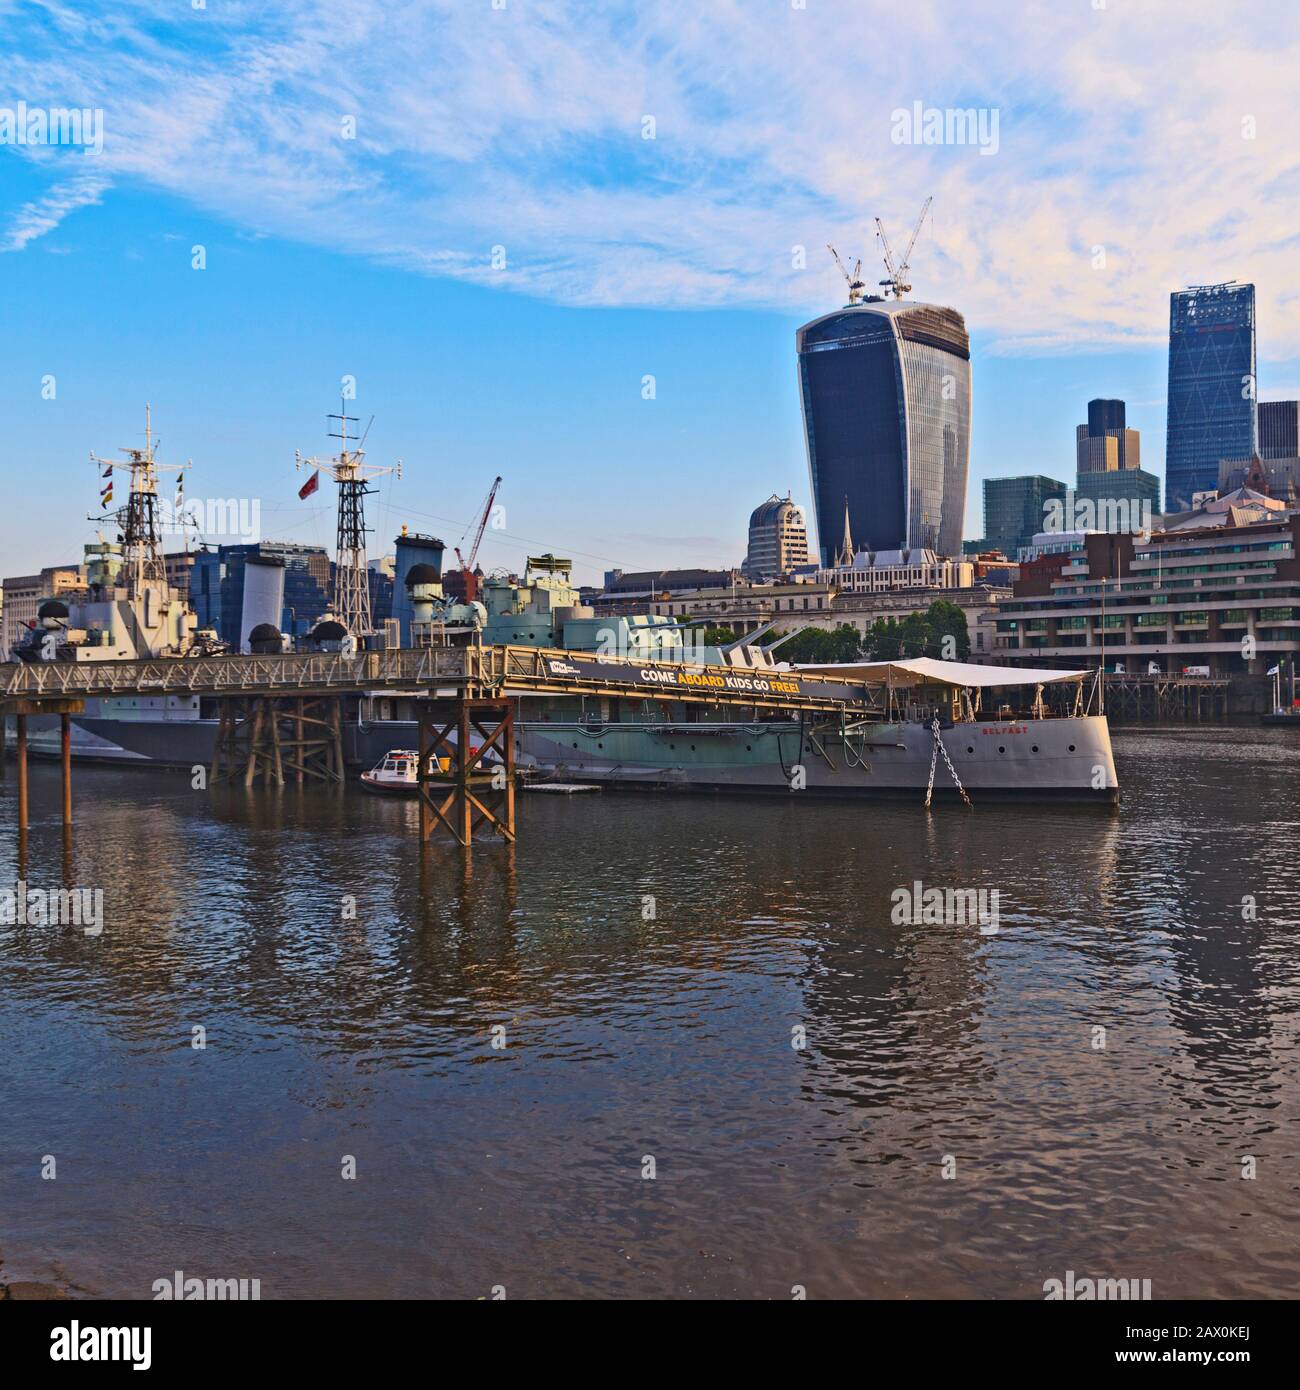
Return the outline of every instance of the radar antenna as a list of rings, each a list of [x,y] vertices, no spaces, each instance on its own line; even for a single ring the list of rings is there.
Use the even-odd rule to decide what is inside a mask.
[[[126,458],[115,460],[90,452],[90,461],[101,470],[101,479],[107,483],[101,494],[102,511],[98,514],[88,514],[88,519],[116,521],[123,551],[123,572],[126,576],[129,594],[133,597],[143,597],[148,583],[154,585],[165,603],[169,595],[165,564],[161,550],[161,523],[157,485],[159,471],[180,471],[185,465],[162,465],[157,462],[151,424],[151,406],[146,404],[145,447],[120,449]],[[112,473],[125,470],[130,476],[129,492],[124,505],[112,510],[106,509],[112,498]]]
[[[359,417],[348,416],[344,400],[339,413],[328,415],[328,420],[339,422],[340,430],[329,432],[329,437],[341,440],[340,453],[331,459],[305,458],[295,450],[295,467],[327,471],[339,487],[335,583],[333,605],[334,615],[360,646],[364,638],[374,631],[365,541],[364,497],[375,490],[367,485],[370,479],[390,473],[402,477],[402,460],[398,460],[394,466],[379,466],[366,463],[364,445],[370,426],[358,442],[348,426],[359,424]]]

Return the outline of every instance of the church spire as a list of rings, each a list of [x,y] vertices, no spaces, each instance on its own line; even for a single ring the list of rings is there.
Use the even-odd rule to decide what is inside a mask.
[[[852,567],[855,552],[852,540],[848,500],[846,495],[842,545],[836,562],[839,567]]]

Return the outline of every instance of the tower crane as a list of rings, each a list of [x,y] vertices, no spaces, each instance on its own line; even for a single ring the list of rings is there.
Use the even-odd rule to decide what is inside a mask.
[[[469,554],[468,559],[463,555],[459,543],[454,548],[462,578],[461,586],[462,596],[467,603],[477,598],[477,581],[473,569],[484,533],[491,513],[492,506],[502,481],[502,476],[497,476],[488,492]]]
[[[933,195],[926,199],[900,262],[896,266],[882,220],[878,216],[874,219],[881,244],[883,257],[888,277],[878,283],[892,292],[896,300],[912,290],[912,286],[908,278],[910,267],[910,258],[926,216],[933,201]]]
[[[866,289],[866,284],[861,278],[861,261],[860,257],[855,263],[852,272],[848,271],[832,245],[828,244],[827,247],[841,273],[845,278],[849,291],[849,305],[860,303]]]

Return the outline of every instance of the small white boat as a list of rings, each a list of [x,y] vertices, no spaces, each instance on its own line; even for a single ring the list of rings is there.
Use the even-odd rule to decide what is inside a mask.
[[[406,750],[390,750],[372,770],[361,773],[360,780],[366,790],[380,794],[413,796],[419,793],[417,775],[419,756],[418,751]]]
[[[413,796],[418,795],[418,772],[419,752],[414,750],[395,749],[390,751],[371,770],[360,775],[361,784],[366,790],[380,794]],[[447,774],[451,771],[451,760],[448,755],[430,761],[436,763],[436,769],[430,768],[434,775]],[[494,767],[502,762],[495,749],[490,749],[483,760],[486,767]],[[478,752],[478,745],[471,744],[471,755]],[[454,746],[454,737],[448,741]]]

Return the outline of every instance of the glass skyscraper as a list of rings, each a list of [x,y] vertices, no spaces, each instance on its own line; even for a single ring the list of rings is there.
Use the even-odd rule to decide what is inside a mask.
[[[953,309],[901,301],[868,301],[822,316],[797,330],[796,345],[806,443],[822,565],[829,566],[843,543],[846,506],[853,543],[859,549],[928,548],[947,556],[960,554],[969,466],[971,393],[969,340],[963,317]]]
[[[1166,448],[1166,509],[1171,512],[1190,510],[1194,492],[1217,489],[1220,459],[1248,458],[1257,452],[1255,286],[1231,282],[1220,285],[1197,287],[1171,293]]]
[[[985,542],[988,547],[997,549],[1012,560],[1017,559],[1019,549],[1030,545],[1035,534],[1042,532],[1048,528],[1047,506],[1050,501],[1064,502],[1067,494],[1066,484],[1042,475],[1030,475],[985,480],[983,484]]]

